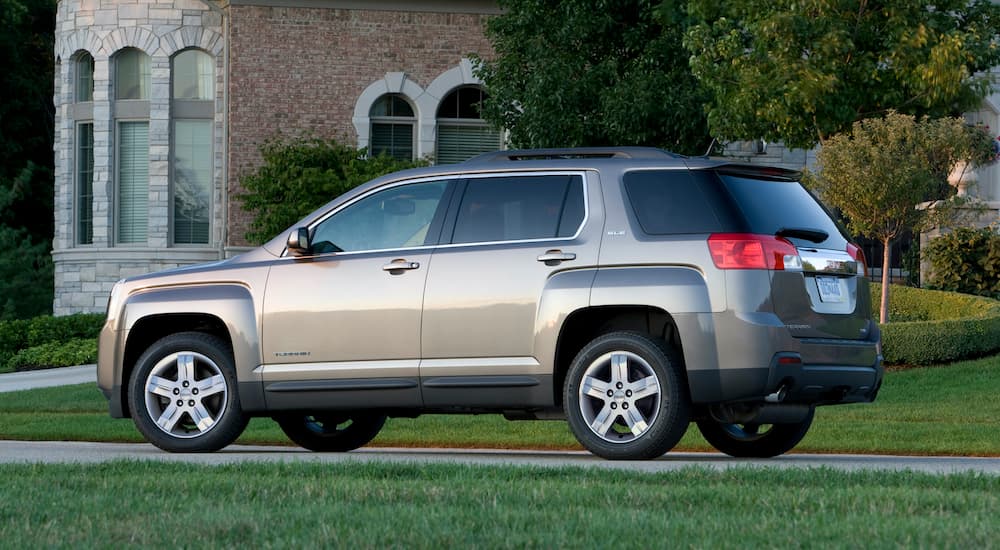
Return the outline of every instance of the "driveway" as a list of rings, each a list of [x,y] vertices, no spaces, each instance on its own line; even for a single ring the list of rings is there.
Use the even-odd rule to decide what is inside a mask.
[[[972,472],[1000,475],[1000,458],[917,457],[857,455],[824,455],[792,454],[766,460],[735,459],[716,453],[670,453],[658,459],[649,461],[607,461],[581,451],[521,451],[499,450],[367,448],[347,453],[313,453],[292,447],[277,447],[232,445],[219,452],[202,454],[172,454],[163,452],[148,444],[0,441],[0,463],[98,463],[116,460],[151,460],[167,462],[215,465],[249,462],[319,462],[333,465],[346,462],[380,462],[426,464],[517,465],[523,466],[600,468],[647,472],[664,472],[695,466],[719,470],[748,467],[761,467],[791,469],[830,468],[841,471],[878,470],[908,470],[937,474]]]
[[[85,365],[81,366],[60,368],[4,374],[0,374],[0,393],[30,389],[88,383],[96,383],[96,365]]]

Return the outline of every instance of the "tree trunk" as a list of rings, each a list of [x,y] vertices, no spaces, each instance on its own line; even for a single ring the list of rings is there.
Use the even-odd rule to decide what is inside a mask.
[[[891,257],[890,239],[883,239],[884,250],[883,255],[882,278],[880,313],[880,323],[884,324],[889,321],[888,309],[890,277],[891,267],[890,261]]]

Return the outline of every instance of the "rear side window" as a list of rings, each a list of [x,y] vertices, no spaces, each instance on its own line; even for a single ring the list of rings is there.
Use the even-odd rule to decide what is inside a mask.
[[[576,233],[584,219],[584,199],[582,178],[578,175],[535,175],[500,177],[469,179],[458,213],[452,243],[489,242],[570,237]]]
[[[783,229],[807,229],[824,231],[828,236],[826,240],[818,243],[799,238],[789,237],[792,242],[799,246],[844,250],[847,242],[840,229],[820,203],[799,182],[761,179],[725,174],[720,174],[721,179],[746,219],[750,231],[754,233],[772,235]]]
[[[624,184],[629,201],[642,229],[646,234],[655,235],[693,233],[709,233],[721,230],[720,223],[702,186],[698,185],[688,170],[657,170],[653,171],[636,171],[625,173]]]

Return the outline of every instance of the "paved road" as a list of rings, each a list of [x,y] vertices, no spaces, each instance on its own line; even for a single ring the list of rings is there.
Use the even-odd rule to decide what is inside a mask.
[[[854,455],[814,455],[792,454],[769,460],[741,460],[710,453],[671,453],[654,461],[606,461],[584,452],[415,449],[367,449],[341,454],[318,454],[287,447],[231,446],[220,452],[207,454],[171,454],[163,452],[147,444],[113,444],[109,443],[0,441],[0,463],[96,463],[120,459],[152,460],[217,465],[251,461],[258,462],[310,462],[333,463],[351,462],[436,463],[454,463],[484,465],[526,465],[550,467],[571,466],[651,472],[669,471],[691,466],[699,466],[719,470],[740,467],[809,468],[827,467],[844,471],[873,470],[910,470],[931,473],[979,472],[1000,476],[1000,458],[939,458]]]
[[[85,365],[83,366],[59,368],[4,374],[0,374],[0,393],[30,389],[87,383],[96,383],[96,365]]]

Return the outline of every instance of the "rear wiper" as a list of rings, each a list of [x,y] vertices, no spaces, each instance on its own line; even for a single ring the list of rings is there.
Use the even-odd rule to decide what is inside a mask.
[[[822,230],[811,228],[791,228],[781,227],[775,234],[776,236],[783,237],[788,237],[804,239],[816,243],[824,242],[829,236],[827,232]]]

